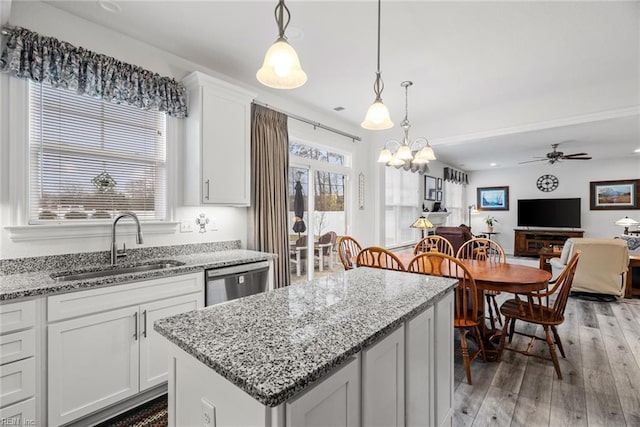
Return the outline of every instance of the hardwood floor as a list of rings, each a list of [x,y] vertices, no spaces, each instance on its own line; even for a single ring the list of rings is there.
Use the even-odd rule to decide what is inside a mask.
[[[593,302],[570,297],[565,313],[565,321],[558,329],[566,354],[566,360],[559,355],[563,380],[558,380],[551,362],[506,351],[500,363],[472,361],[472,385],[467,385],[458,346],[456,348],[455,373],[454,426],[640,426],[640,300],[620,299],[614,302]],[[548,347],[544,341],[535,341],[534,350],[548,356]],[[515,345],[527,347],[528,338],[516,335],[513,341]],[[528,332],[536,331],[542,337],[542,328],[529,327]]]

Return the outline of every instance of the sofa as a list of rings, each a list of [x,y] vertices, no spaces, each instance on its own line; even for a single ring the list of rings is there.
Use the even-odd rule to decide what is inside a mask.
[[[442,237],[447,239],[452,245],[454,250],[454,254],[457,254],[458,249],[467,241],[473,238],[473,236],[469,228],[469,227],[462,225],[458,227],[442,226],[436,227],[435,234]]]
[[[626,241],[621,239],[579,238],[569,238],[565,243],[560,258],[551,258],[550,263],[554,280],[558,277],[575,252],[580,249],[581,253],[572,286],[572,292],[579,292],[623,296],[624,288],[629,261],[629,249]]]

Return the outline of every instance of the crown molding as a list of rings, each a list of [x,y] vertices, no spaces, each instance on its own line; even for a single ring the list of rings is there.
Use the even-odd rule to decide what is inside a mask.
[[[448,144],[448,145],[501,136],[542,130],[573,125],[614,119],[640,115],[640,105],[623,108],[557,119],[510,127],[501,128],[447,137],[429,139],[432,146]]]

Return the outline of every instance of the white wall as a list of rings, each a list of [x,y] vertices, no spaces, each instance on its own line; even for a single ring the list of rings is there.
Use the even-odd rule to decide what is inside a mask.
[[[525,166],[516,168],[475,171],[470,173],[470,184],[467,188],[467,205],[476,204],[476,191],[478,187],[509,186],[509,210],[481,212],[472,216],[471,225],[475,234],[486,229],[483,219],[488,215],[494,216],[498,221],[494,228],[499,234],[495,237],[508,253],[513,254],[514,236],[513,229],[517,227],[517,199],[552,198],[581,198],[581,222],[585,237],[593,237],[612,238],[622,233],[622,228],[613,223],[627,215],[640,221],[640,210],[590,210],[589,195],[591,181],[634,179],[640,178],[640,159],[630,157],[629,159],[612,161],[565,161],[552,165],[545,164]],[[536,180],[543,174],[554,174],[559,180],[559,186],[555,191],[547,193],[537,190]]]
[[[249,87],[217,72],[75,16],[40,2],[13,2],[11,6],[9,24],[24,27],[118,59],[144,67],[160,74],[173,77],[180,80],[196,69],[259,93],[258,100],[284,110],[362,137],[364,142],[354,143],[348,139],[320,130],[324,144],[354,153],[353,168],[354,176],[363,171],[368,182],[373,183],[374,179],[367,132],[342,121],[337,114],[322,112],[293,102],[279,95],[268,92],[258,85]],[[8,258],[100,250],[105,250],[110,246],[108,233],[82,239],[73,238],[19,242],[11,239],[9,231],[5,227],[19,225],[23,216],[12,203],[10,196],[9,166],[15,153],[8,153],[9,109],[4,91],[1,98],[0,135],[2,143],[2,160],[0,164],[0,223],[2,227],[0,243],[0,258]],[[181,124],[177,123],[174,130],[178,145],[168,147],[168,161],[173,163],[174,170],[169,172],[168,198],[175,204],[170,211],[170,219],[176,221],[183,219],[194,220],[201,213],[216,221],[218,231],[210,230],[206,233],[187,233],[155,234],[145,238],[145,246],[150,246],[240,239],[246,248],[247,208],[181,207],[182,166],[180,148],[182,133]],[[350,233],[361,238],[365,244],[373,244],[371,232],[375,215],[373,202],[366,204],[365,210],[357,210],[357,197],[352,197],[350,205],[352,212]],[[366,198],[371,201],[374,196],[374,187],[368,184]],[[135,247],[133,236],[125,239],[128,246]],[[357,179],[352,179],[351,184],[357,183]]]

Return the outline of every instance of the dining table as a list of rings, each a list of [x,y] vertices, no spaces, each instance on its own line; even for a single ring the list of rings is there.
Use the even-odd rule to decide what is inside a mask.
[[[490,291],[507,292],[517,294],[543,290],[547,289],[552,274],[548,271],[535,267],[512,263],[503,263],[492,261],[461,259],[462,263],[466,266],[475,281],[478,290],[477,299],[478,306],[484,313],[484,291]],[[502,331],[493,329],[484,323],[480,329],[485,347],[486,356],[488,360],[496,360],[498,356],[497,342]],[[414,256],[412,253],[396,253],[406,270]],[[446,266],[443,270],[443,275],[447,274]]]

